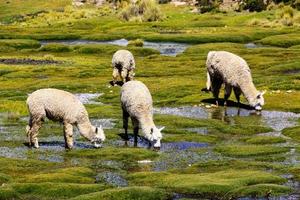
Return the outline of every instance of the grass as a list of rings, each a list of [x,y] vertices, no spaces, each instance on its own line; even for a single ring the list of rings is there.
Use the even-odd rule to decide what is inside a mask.
[[[228,170],[226,171],[221,171],[213,173],[191,174],[175,174],[164,172],[159,173],[155,172],[144,173],[144,172],[134,174],[130,176],[130,180],[135,184],[143,185],[152,186],[159,188],[165,188],[165,189],[173,192],[187,194],[191,194],[196,195],[200,197],[219,198],[228,195],[231,191],[233,192],[238,189],[238,188],[242,190],[244,186],[251,186],[249,185],[260,187],[256,184],[273,183],[275,184],[274,189],[276,187],[276,183],[280,183],[284,180],[279,177],[271,175],[267,173],[258,171],[236,170],[234,171]],[[287,190],[287,187],[278,187],[273,191],[280,193],[283,189]],[[237,193],[231,196],[234,197],[238,197],[240,194]],[[258,195],[257,190],[255,193]],[[265,188],[268,188],[266,184]]]
[[[206,82],[205,60],[208,52],[212,50],[223,50],[232,52],[244,58],[250,66],[254,83],[258,90],[267,90],[264,109],[285,111],[300,112],[300,77],[298,72],[300,59],[299,48],[299,27],[256,25],[249,23],[254,19],[272,22],[278,20],[275,10],[256,13],[240,12],[193,14],[188,7],[175,7],[168,5],[159,5],[161,10],[166,17],[161,21],[153,22],[122,21],[118,18],[119,10],[112,10],[107,7],[96,8],[87,6],[80,8],[72,8],[69,1],[0,1],[0,43],[1,59],[28,59],[59,61],[55,64],[0,63],[0,107],[1,155],[13,155],[16,150],[24,159],[0,158],[0,189],[0,199],[39,199],[43,200],[58,199],[171,199],[174,192],[197,198],[225,199],[254,196],[260,197],[273,196],[290,193],[292,189],[283,185],[286,180],[278,174],[292,173],[298,181],[299,165],[281,165],[292,156],[289,145],[290,141],[299,150],[298,126],[282,130],[284,135],[292,139],[257,135],[273,131],[266,123],[264,117],[256,114],[248,116],[231,116],[222,108],[205,109],[206,102],[213,102],[212,94],[200,92]],[[208,118],[192,118],[170,115],[154,114],[154,121],[157,126],[165,126],[162,143],[186,141],[190,142],[209,143],[207,148],[194,148],[181,151],[174,150],[158,152],[142,148],[124,147],[122,138],[117,134],[123,133],[119,95],[120,87],[110,87],[112,54],[119,49],[129,49],[136,59],[136,79],[144,82],[149,88],[153,97],[154,107],[200,106],[208,112]],[[96,101],[104,103],[100,105],[85,105],[91,119],[113,119],[116,124],[114,128],[104,130],[107,138],[102,149],[87,149],[77,146],[72,151],[65,151],[54,142],[63,143],[63,128],[59,123],[46,121],[40,131],[39,139],[46,144],[39,149],[28,149],[22,144],[26,139],[24,131],[28,114],[25,101],[28,95],[36,89],[52,87],[75,93],[104,93]],[[181,54],[174,57],[161,56],[157,50],[142,48],[143,41],[178,42],[188,44],[188,48]],[[83,39],[104,41],[125,38],[131,42],[128,47],[105,44],[66,45],[58,42],[41,46],[39,40],[58,40]],[[129,187],[119,188],[95,183],[95,175],[106,171],[120,173],[129,183]],[[256,48],[245,48],[248,41],[263,45]],[[204,134],[193,133],[189,128],[200,128],[205,130]],[[76,143],[84,144],[85,140],[75,134]],[[242,103],[247,104],[246,100],[242,97]],[[225,92],[221,89],[221,99]],[[153,169],[162,171],[153,173]],[[229,99],[235,101],[234,95]],[[131,126],[128,133],[132,133]]]
[[[129,187],[116,189],[112,189],[106,190],[102,192],[91,193],[86,195],[81,195],[72,199],[73,200],[86,200],[101,199],[106,200],[113,199],[124,200],[128,199],[149,200],[161,200],[168,199],[172,196],[166,192],[166,191],[149,187],[141,187],[135,186],[133,187]]]
[[[286,136],[291,137],[289,138],[293,138],[291,139],[298,142],[300,141],[299,130],[300,132],[300,126],[295,126],[297,127],[293,127],[284,129],[282,133]]]
[[[225,146],[216,147],[216,151],[221,153],[227,156],[238,157],[260,156],[264,155],[268,155],[284,153],[289,151],[289,148],[285,147],[279,147],[267,145],[223,145]]]

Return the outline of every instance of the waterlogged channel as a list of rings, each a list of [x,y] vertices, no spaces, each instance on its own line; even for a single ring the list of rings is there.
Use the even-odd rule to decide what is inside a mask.
[[[184,106],[180,107],[167,107],[155,108],[155,114],[167,116],[176,116],[194,119],[211,119],[221,121],[229,125],[236,125],[238,119],[247,119],[252,120],[254,119],[272,129],[270,132],[256,134],[255,136],[267,136],[283,138],[287,141],[277,144],[271,144],[275,147],[277,146],[289,148],[287,152],[280,154],[285,158],[278,160],[270,160],[269,163],[287,166],[296,166],[300,164],[300,155],[295,149],[297,145],[289,138],[282,134],[283,129],[297,125],[300,114],[289,112],[263,110],[262,112],[231,107],[226,108],[222,107],[214,108],[216,107],[207,108],[203,106]],[[78,166],[81,163],[86,162],[84,157],[80,156],[71,158],[67,156],[64,146],[64,139],[62,133],[62,126],[58,123],[46,122],[41,130],[39,137],[40,145],[40,149],[30,149],[24,143],[26,142],[25,129],[28,119],[27,117],[13,119],[8,113],[1,113],[0,118],[0,157],[23,159],[31,159],[42,160],[57,163],[63,163],[67,162]],[[252,158],[245,157],[238,158],[226,155],[216,151],[215,148],[219,143],[187,141],[170,141],[163,142],[159,153],[159,157],[154,159],[136,160],[138,166],[142,168],[146,168],[156,172],[160,172],[170,170],[182,170],[191,167],[195,164],[215,161],[218,162],[226,162],[237,159],[243,161],[253,161]],[[100,163],[101,165],[109,165],[112,170],[105,171],[100,173],[95,177],[95,181],[104,181],[111,185],[118,187],[127,187],[128,181],[113,169],[118,166],[125,167],[123,162],[112,160],[107,160]],[[102,125],[105,130],[113,130],[118,133],[122,133],[123,130],[116,128],[117,119],[100,119],[94,118],[90,120],[92,124],[98,126]],[[209,137],[212,133],[209,127],[186,127],[181,129],[191,134]],[[81,137],[76,130],[74,137],[76,150],[95,149],[92,145]],[[96,100],[102,94],[90,94],[76,94],[84,104],[102,104]],[[104,144],[103,148],[120,148],[125,146],[124,140],[120,137],[117,139],[108,139]],[[281,175],[288,180],[286,185],[294,189],[294,191],[300,191],[299,182],[298,183],[290,173]],[[274,200],[292,200],[300,198],[299,192],[293,192],[292,194],[274,198],[273,197],[267,198]],[[138,147],[148,149],[149,145],[148,141],[139,135],[138,140]],[[200,197],[180,194],[174,194],[173,199],[196,199]],[[131,133],[127,145],[129,148],[133,148],[133,136]],[[226,145],[232,143],[231,139],[224,139],[223,143]],[[251,200],[256,198],[241,198],[241,200]],[[261,159],[261,157],[254,157],[254,159]]]
[[[176,56],[176,55],[184,52],[185,50],[189,45],[183,43],[167,42],[154,42],[144,41],[143,46],[145,48],[149,48],[157,50],[162,54],[160,55],[172,56]],[[103,41],[83,40],[57,40],[41,41],[42,46],[43,45],[51,43],[58,43],[68,45],[74,45],[95,44],[109,44],[126,47],[128,45],[129,41],[125,39],[118,39],[120,40]]]

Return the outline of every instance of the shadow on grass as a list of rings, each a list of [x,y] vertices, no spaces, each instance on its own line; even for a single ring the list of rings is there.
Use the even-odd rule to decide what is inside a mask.
[[[227,100],[227,107],[234,107],[250,110],[254,110],[254,108],[246,104],[240,103],[235,102],[231,100]],[[217,101],[213,98],[209,98],[211,99],[204,99],[200,101],[203,103],[215,104],[216,102]],[[219,102],[219,106],[224,106],[224,101],[225,103],[224,99],[219,99],[218,102]]]

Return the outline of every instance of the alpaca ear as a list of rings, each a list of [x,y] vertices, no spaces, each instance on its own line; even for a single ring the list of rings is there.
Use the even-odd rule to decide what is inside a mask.
[[[103,129],[102,125],[100,125],[100,129]]]
[[[161,131],[166,127],[163,127],[158,130]]]

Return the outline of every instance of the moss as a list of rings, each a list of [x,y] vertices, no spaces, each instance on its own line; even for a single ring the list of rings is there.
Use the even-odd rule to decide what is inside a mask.
[[[197,195],[208,198],[217,198],[222,197],[226,194],[231,191],[248,185],[252,185],[268,183],[281,183],[285,180],[277,176],[272,175],[268,173],[258,171],[236,170],[229,170],[225,171],[221,171],[213,173],[191,174],[175,174],[164,172],[146,172],[137,173],[130,175],[130,179],[132,183],[141,185],[154,186],[160,188],[164,188],[170,191],[178,193],[190,194]],[[257,189],[256,194],[260,193]]]
[[[146,149],[140,148],[136,148],[116,147],[105,147],[105,148],[94,150],[96,149],[84,150],[77,150],[71,151],[66,153],[66,156],[71,157],[83,157],[91,159],[112,160],[122,161],[127,163],[129,167],[137,163],[138,160],[153,159],[157,157],[158,155],[156,152],[150,151]]]
[[[267,145],[227,145],[223,146],[220,146],[215,148],[215,151],[219,152],[227,156],[240,157],[256,156],[267,155],[277,154],[284,153],[289,151],[289,148],[287,147],[279,147]]]
[[[41,198],[50,198],[48,199],[58,198],[62,199],[75,197],[79,195],[100,191],[105,189],[105,186],[98,184],[89,184],[61,183],[57,183],[53,182],[55,183],[21,183],[13,184],[12,186],[18,194],[26,195],[30,197]]]
[[[3,185],[1,184],[6,183],[10,181],[11,179],[12,178],[8,175],[3,173],[0,173],[0,185]]]
[[[284,135],[289,137],[298,142],[300,142],[300,136],[299,134],[300,130],[300,126],[296,126],[296,127],[287,128],[282,131],[282,132]]]
[[[242,197],[246,197],[253,196],[251,197],[261,196],[259,197],[277,196],[290,193],[292,191],[290,187],[273,184],[258,184],[256,185],[252,185],[239,188],[235,190],[232,190],[228,196]]]
[[[298,34],[286,34],[282,35],[279,35],[267,37],[259,41],[261,43],[265,45],[269,45],[283,47],[289,47],[300,44],[300,38]]]
[[[256,136],[258,137],[253,137],[245,140],[246,143],[253,144],[266,144],[283,143],[287,141],[284,138],[280,137],[263,136],[262,136]]]
[[[30,175],[24,176],[24,178],[20,178],[19,181],[22,182],[36,183],[43,182],[49,182],[60,183],[58,182],[67,183],[73,183],[90,184],[95,182],[95,179],[92,177],[96,174],[90,169],[81,167],[73,167],[71,168],[66,168],[55,170],[51,172],[43,173],[38,173]]]
[[[55,52],[68,52],[72,51],[71,47],[70,47],[67,45],[56,43],[52,43],[50,44],[46,44],[42,46],[39,50],[40,51]]]
[[[39,171],[48,170],[46,169],[52,168],[57,166],[57,164],[43,161],[33,160],[28,159],[28,160],[13,159],[9,158],[0,158],[0,160],[2,164],[0,167],[0,172],[7,174],[13,177],[21,177],[25,174],[33,174]]]
[[[229,160],[215,161],[199,162],[194,164],[190,167],[183,171],[187,173],[194,173],[213,172],[217,172],[221,170],[244,170],[260,170],[267,171],[269,170],[284,171],[285,168],[278,164],[269,163],[265,162],[253,161],[233,160],[231,159]]]
[[[20,199],[20,197],[18,193],[9,185],[4,185],[6,186],[1,186],[0,189],[0,200],[11,200]]]
[[[32,49],[40,47],[40,43],[39,42],[35,40],[23,39],[1,39],[0,42],[0,46],[5,47],[10,47],[18,49],[25,49],[27,48]]]
[[[98,192],[85,195],[82,195],[72,199],[73,200],[86,200],[101,199],[106,200],[111,199],[124,200],[128,199],[149,200],[159,200],[168,199],[172,196],[163,190],[147,187],[143,187],[133,186],[135,187],[130,187],[115,189],[111,189],[105,190],[101,192]]]

